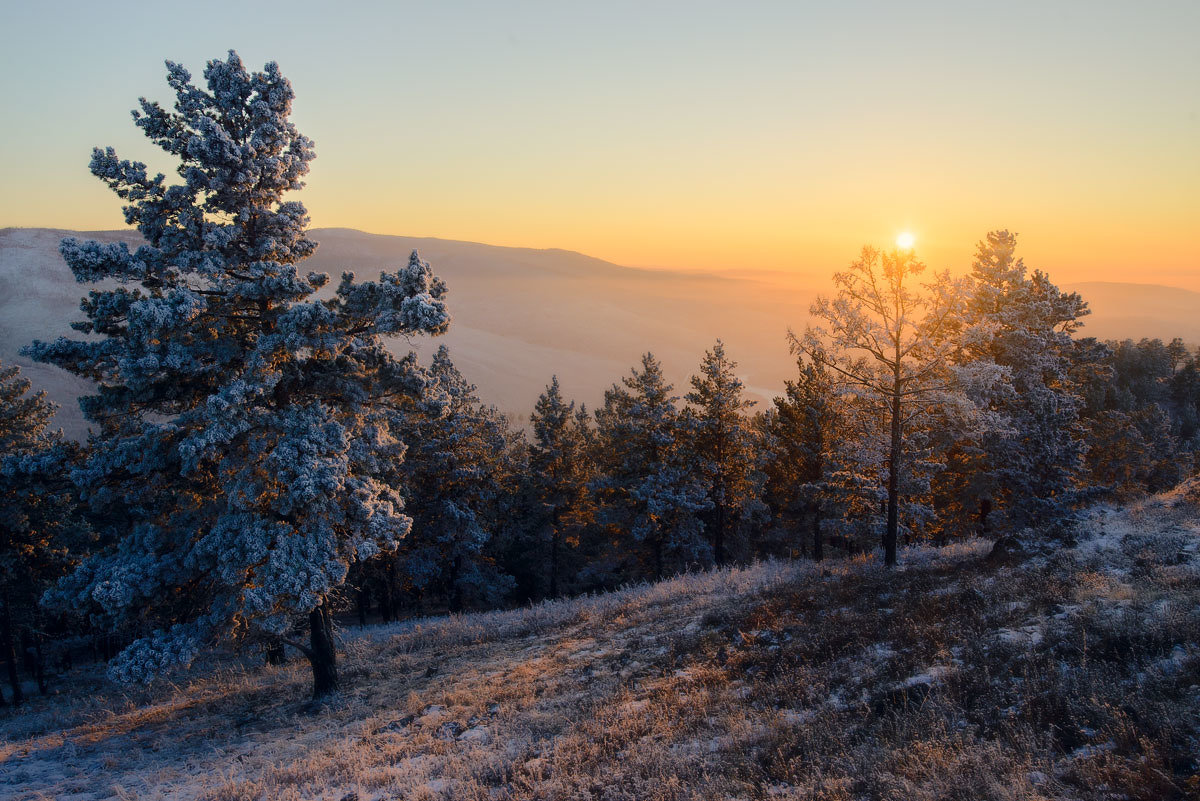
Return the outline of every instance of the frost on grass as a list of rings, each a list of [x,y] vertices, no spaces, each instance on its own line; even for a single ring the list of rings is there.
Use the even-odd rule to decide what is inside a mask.
[[[343,632],[346,655],[342,694],[315,715],[294,700],[305,679],[302,665],[264,669],[211,659],[208,676],[184,687],[157,686],[120,697],[84,675],[71,691],[4,719],[0,794],[17,798],[315,799],[422,799],[948,798],[1013,799],[1187,798],[1196,796],[1200,669],[1200,563],[1195,552],[1200,516],[1192,502],[1163,497],[1090,515],[1077,547],[1008,567],[988,564],[986,542],[905,553],[903,571],[886,571],[871,559],[813,565],[777,563],[690,575],[606,594],[483,614],[430,618]]]

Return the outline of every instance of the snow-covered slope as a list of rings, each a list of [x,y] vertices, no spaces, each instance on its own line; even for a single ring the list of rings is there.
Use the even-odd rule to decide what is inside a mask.
[[[43,799],[417,799],[797,799],[1192,799],[1200,785],[1200,643],[1200,482],[1131,506],[1095,508],[1079,531],[1079,543],[1020,563],[992,561],[985,542],[902,550],[899,571],[866,560],[771,564],[691,575],[614,593],[511,610],[343,630],[342,692],[321,708],[306,703],[310,672],[302,659],[274,669],[222,655],[172,683],[120,691],[104,683],[98,666],[83,666],[18,712],[0,711],[0,797],[32,801]]]

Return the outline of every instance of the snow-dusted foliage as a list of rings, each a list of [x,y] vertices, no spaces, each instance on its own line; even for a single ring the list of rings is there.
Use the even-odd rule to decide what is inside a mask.
[[[531,417],[532,439],[529,449],[528,482],[531,486],[533,519],[531,527],[544,552],[547,592],[550,597],[558,597],[567,549],[577,547],[581,533],[593,522],[595,511],[589,484],[593,471],[589,453],[590,421],[586,409],[564,399],[557,377],[553,375],[551,383],[539,397]]]
[[[1082,413],[1088,431],[1086,461],[1088,483],[1102,487],[1121,497],[1130,497],[1146,491],[1157,492],[1173,487],[1190,473],[1195,463],[1198,401],[1200,397],[1196,355],[1178,338],[1166,344],[1159,339],[1127,340],[1089,348],[1088,353],[1100,357],[1082,365],[1078,356],[1071,376],[1080,382],[1084,402]]]
[[[43,391],[30,393],[31,383],[20,376],[18,367],[0,365],[0,655],[6,662],[13,703],[20,703],[23,693],[17,670],[15,644],[18,639],[42,637],[37,603],[46,586],[65,571],[86,542],[91,531],[79,513],[72,487],[63,474],[77,456],[77,448],[48,426],[55,409]],[[44,691],[39,648],[35,672]],[[0,707],[5,700],[0,692]]]
[[[821,362],[800,358],[798,362],[798,377],[785,383],[785,395],[776,398],[762,417],[763,446],[758,459],[765,478],[761,494],[771,513],[768,535],[773,552],[790,555],[795,553],[810,554],[816,560],[822,560],[827,521],[852,519],[842,497],[836,492],[835,467],[848,439],[840,425],[841,411],[837,402],[832,376]],[[834,516],[834,504],[839,501],[839,515]]]
[[[865,406],[871,410],[870,418],[886,423],[886,519],[883,538],[886,563],[895,564],[903,498],[914,495],[910,485],[934,466],[925,458],[922,472],[912,470],[926,444],[911,426],[935,407],[955,404],[956,387],[948,376],[948,358],[954,347],[948,336],[960,288],[943,273],[927,284],[917,284],[925,267],[910,250],[879,251],[865,246],[860,257],[845,271],[834,274],[837,296],[817,299],[810,311],[819,324],[810,326],[802,336],[789,335],[793,350],[827,367],[848,407]],[[860,467],[846,466],[865,479],[882,460],[868,458]],[[874,450],[870,437],[860,438],[863,454],[869,458]]]
[[[506,420],[495,408],[484,405],[476,395],[476,387],[465,380],[444,345],[435,353],[429,373],[433,383],[430,400],[408,417],[402,431],[411,448],[401,469],[408,502],[407,512],[414,518],[414,533],[398,552],[398,579],[409,592],[419,595],[437,591],[445,596],[452,611],[460,611],[466,604],[497,605],[511,588],[511,580],[499,571],[485,550],[500,523],[514,473],[508,459],[517,447]]]
[[[1041,270],[1029,274],[1023,260],[1015,256],[1016,236],[1006,231],[993,231],[978,245],[972,271],[963,290],[963,302],[956,316],[958,348],[954,362],[959,381],[979,407],[988,411],[996,422],[958,441],[946,480],[955,483],[956,505],[965,515],[978,515],[977,529],[986,531],[994,524],[987,519],[990,513],[1010,527],[1048,524],[1070,512],[1085,449],[1080,416],[1082,398],[1072,370],[1079,350],[1071,335],[1089,310],[1078,294],[1061,292]]]
[[[723,343],[719,340],[703,357],[700,374],[691,378],[692,390],[684,397],[689,405],[684,411],[683,422],[687,440],[688,459],[697,478],[701,481],[710,505],[703,518],[717,564],[725,564],[731,551],[741,544],[729,541],[743,523],[765,511],[759,497],[761,477],[755,469],[754,451],[756,446],[752,429],[744,414],[755,403],[745,398],[743,382],[734,373],[737,363],[727,357]]]
[[[313,252],[304,206],[284,195],[301,188],[315,149],[289,120],[293,89],[274,62],[251,73],[231,50],[227,59],[209,61],[200,87],[182,66],[167,62],[167,80],[176,97],[172,109],[142,98],[133,121],[153,143],[178,161],[179,184],[107,149],[94,150],[90,169],[125,201],[125,218],[146,240],[139,248],[68,238],[61,252],[80,283],[116,282],[116,288],[94,288],[81,306],[87,320],[73,325],[89,339],[36,342],[27,351],[35,358],[97,381],[98,390],[80,402],[95,431],[88,456],[72,474],[111,546],[89,559],[51,594],[63,606],[97,606],[112,620],[134,620],[147,632],[111,664],[111,675],[123,681],[143,681],[169,665],[188,662],[198,649],[223,637],[283,633],[296,616],[311,613],[344,580],[350,563],[395,549],[411,527],[396,486],[405,447],[393,434],[401,398],[421,394],[430,380],[412,356],[397,361],[383,344],[383,337],[441,333],[448,327],[444,285],[414,253],[408,264],[367,283],[346,272],[330,300],[313,297],[327,276],[300,272],[296,265]]]
[[[642,546],[649,574],[660,579],[668,570],[708,563],[712,557],[698,514],[710,505],[702,485],[687,461],[680,415],[659,362],[649,352],[643,356],[641,371],[631,369],[631,374],[605,393],[605,401],[597,416],[601,475],[592,483],[599,497],[601,521],[613,528],[619,538],[623,536]]]

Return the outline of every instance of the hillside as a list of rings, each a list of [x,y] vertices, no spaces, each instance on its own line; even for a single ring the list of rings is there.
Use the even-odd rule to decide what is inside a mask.
[[[1020,563],[994,564],[983,542],[903,552],[901,570],[889,572],[870,561],[774,564],[688,576],[605,595],[521,609],[344,631],[343,691],[320,709],[306,704],[307,664],[247,669],[228,655],[194,679],[121,693],[102,683],[94,668],[57,683],[59,695],[0,716],[0,796],[15,799],[385,799],[1174,799],[1200,796],[1200,644],[1200,486],[1194,483],[1126,508],[1098,507],[1086,517],[1078,544]]]
[[[525,419],[552,374],[558,373],[565,393],[595,408],[602,400],[604,390],[625,375],[647,349],[656,353],[681,395],[706,349],[721,336],[754,400],[768,401],[795,369],[784,340],[788,326],[802,328],[816,291],[788,284],[778,274],[725,272],[720,274],[686,273],[623,267],[569,251],[510,248],[444,240],[372,235],[345,229],[316,229],[311,233],[321,246],[307,265],[335,276],[348,268],[365,277],[404,263],[414,248],[448,281],[453,325],[445,338],[395,343],[399,351],[414,346],[427,357],[440,341],[446,343],[464,374],[478,384],[482,397],[518,419]],[[75,282],[57,252],[58,243],[70,230],[0,229],[0,360],[18,362],[29,378],[62,405],[57,422],[76,436],[86,429],[74,400],[86,388],[83,382],[59,370],[17,357],[18,350],[33,339],[70,334],[69,323],[79,317],[78,302],[87,289]],[[1200,342],[1200,293],[1150,285],[1088,283],[1071,286],[1093,304],[1082,333],[1103,338],[1182,336],[1190,342]],[[99,239],[135,241],[131,232],[84,232]]]

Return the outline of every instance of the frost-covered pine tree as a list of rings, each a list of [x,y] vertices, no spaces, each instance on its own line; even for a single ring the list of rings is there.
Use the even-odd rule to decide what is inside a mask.
[[[827,369],[818,361],[798,359],[798,378],[786,381],[784,395],[775,398],[763,421],[764,445],[761,461],[765,476],[764,497],[775,518],[787,530],[789,540],[800,539],[800,551],[809,552],[806,542],[810,544],[812,558],[819,562],[824,556],[824,518],[828,512],[834,487],[832,479],[840,442],[845,434],[838,430],[841,416],[834,390],[834,382]]]
[[[565,549],[579,545],[580,532],[594,519],[594,507],[588,485],[593,473],[588,447],[588,417],[577,410],[574,402],[564,400],[557,377],[553,375],[551,383],[539,397],[531,418],[533,440],[529,449],[529,477],[536,505],[536,530],[548,546],[546,570],[549,597],[559,596]]]
[[[684,411],[684,426],[690,463],[706,492],[710,508],[702,514],[717,565],[727,563],[730,536],[741,521],[761,506],[757,493],[753,432],[744,413],[755,404],[744,396],[744,386],[734,372],[737,363],[727,357],[722,341],[718,340],[702,359],[700,374],[691,378],[692,391],[684,397],[690,406]]]
[[[962,507],[978,509],[979,529],[991,529],[990,517],[998,517],[1006,526],[1019,527],[1052,523],[1069,513],[1085,450],[1080,418],[1082,399],[1072,371],[1077,346],[1071,336],[1089,310],[1079,294],[1062,292],[1042,271],[1028,272],[1023,260],[1015,256],[1016,236],[1007,231],[992,231],[978,245],[972,271],[963,290],[964,301],[955,316],[955,338],[960,344],[954,359],[959,378],[986,376],[982,381],[962,382],[979,407],[1002,419],[1005,425],[984,427],[978,436],[962,439],[954,474],[968,476],[961,481]]]
[[[48,426],[56,408],[42,391],[31,393],[31,382],[21,377],[18,367],[0,365],[0,656],[6,661],[14,705],[23,700],[15,643],[25,635],[39,643],[41,636],[39,598],[49,584],[64,573],[88,542],[90,530],[79,511],[74,489],[63,475],[77,456],[77,447]],[[46,691],[40,647],[35,671],[40,690]],[[0,692],[0,707],[6,702]]]
[[[414,520],[413,535],[402,545],[398,558],[398,578],[410,593],[420,595],[435,591],[444,595],[451,611],[461,611],[469,601],[490,606],[501,602],[513,584],[485,550],[499,526],[514,474],[509,459],[516,447],[506,419],[493,407],[485,406],[452,361],[444,345],[437,350],[429,370],[434,391],[429,402],[409,416],[403,433],[411,446],[402,468],[408,512]]]
[[[347,272],[328,301],[313,297],[328,277],[299,271],[296,264],[313,252],[304,206],[284,196],[301,187],[315,149],[289,120],[293,89],[274,62],[250,73],[232,50],[227,59],[209,61],[200,87],[182,66],[167,62],[167,80],[176,97],[172,109],[142,98],[133,121],[153,143],[178,161],[179,184],[107,149],[94,149],[90,170],[125,201],[125,219],[145,237],[141,247],[66,238],[60,250],[79,283],[100,283],[81,304],[87,320],[73,325],[88,339],[33,343],[31,356],[97,382],[97,391],[80,402],[95,430],[89,454],[73,476],[94,515],[109,522],[102,539],[113,544],[84,562],[54,593],[62,605],[99,604],[113,620],[133,621],[146,632],[110,664],[110,676],[128,682],[143,681],[170,666],[189,663],[201,648],[223,639],[285,639],[295,617],[308,616],[309,644],[288,640],[312,662],[315,697],[338,687],[329,599],[353,563],[396,548],[411,526],[397,488],[404,445],[394,437],[399,398],[423,392],[427,380],[412,356],[397,361],[384,345],[384,337],[442,333],[448,326],[443,284],[414,253],[407,265],[362,284]]]
[[[659,362],[649,352],[643,356],[641,372],[635,369],[619,384],[606,391],[604,405],[597,413],[599,451],[602,456],[601,475],[592,483],[598,494],[601,521],[645,548],[649,572],[654,578],[663,578],[669,566],[679,568],[710,562],[711,555],[698,514],[709,506],[703,486],[687,464],[679,412]]]
[[[1194,459],[1194,403],[1189,402],[1184,390],[1194,374],[1194,360],[1181,338],[1165,343],[1159,339],[1112,341],[1103,344],[1087,339],[1076,340],[1070,373],[1081,401],[1081,423],[1086,430],[1086,483],[1090,485],[1088,493],[1106,491],[1129,497],[1145,491],[1160,492],[1171,488],[1190,473]]]

